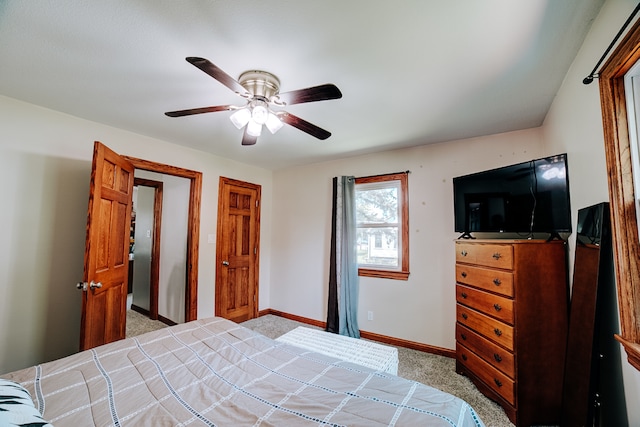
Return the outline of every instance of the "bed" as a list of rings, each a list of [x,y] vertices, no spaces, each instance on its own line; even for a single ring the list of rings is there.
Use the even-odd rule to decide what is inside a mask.
[[[459,398],[419,383],[274,340],[223,318],[213,317],[174,326],[105,345],[57,360],[3,375],[1,397],[6,395],[7,386],[31,395],[23,404],[32,407],[37,422],[60,426],[218,426],[435,426],[484,427],[483,423],[470,405]],[[0,420],[9,414],[0,407]]]

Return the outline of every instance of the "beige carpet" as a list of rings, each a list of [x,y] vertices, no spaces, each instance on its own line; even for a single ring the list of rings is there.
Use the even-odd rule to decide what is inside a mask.
[[[152,320],[145,316],[133,310],[127,310],[126,331],[126,336],[127,338],[139,335],[148,332],[167,327],[167,325],[161,322],[156,320]]]
[[[405,378],[423,383],[459,397],[468,402],[476,411],[487,427],[514,427],[507,417],[501,407],[481,394],[473,384],[465,377],[455,373],[455,360],[451,358],[435,355],[397,346],[399,354],[399,364],[398,375]],[[243,326],[261,333],[271,338],[276,338],[298,326],[313,327],[309,325],[272,315],[267,315],[259,318],[250,320],[242,323]]]

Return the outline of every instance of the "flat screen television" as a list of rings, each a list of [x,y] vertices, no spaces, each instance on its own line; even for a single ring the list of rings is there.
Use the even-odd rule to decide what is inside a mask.
[[[568,233],[572,232],[567,157],[565,153],[486,171],[453,178],[454,200],[455,232],[463,233],[463,237],[470,237],[471,232],[498,232],[527,234],[538,233],[549,233],[556,236],[560,233]]]

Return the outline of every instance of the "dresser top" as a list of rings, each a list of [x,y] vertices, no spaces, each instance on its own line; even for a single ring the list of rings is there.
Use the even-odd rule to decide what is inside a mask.
[[[457,244],[475,243],[482,244],[563,244],[567,242],[560,240],[553,240],[549,241],[545,239],[458,239],[454,241]]]

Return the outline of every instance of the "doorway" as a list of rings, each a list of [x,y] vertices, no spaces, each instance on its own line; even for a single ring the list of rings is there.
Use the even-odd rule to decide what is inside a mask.
[[[77,286],[82,292],[82,312],[80,330],[80,349],[85,350],[120,339],[125,337],[126,320],[130,227],[134,173],[138,169],[187,178],[189,186],[185,272],[186,280],[184,294],[184,322],[197,319],[198,255],[202,173],[121,155],[95,140],[91,173],[83,279]]]
[[[184,322],[198,319],[197,317],[198,255],[200,223],[200,213],[202,178],[202,173],[186,169],[127,156],[122,156],[133,165],[136,170],[153,172],[173,177],[186,178],[188,181],[189,192],[188,199],[186,252],[185,257],[185,269],[184,273],[185,281],[183,296],[184,296]]]
[[[161,257],[161,242],[163,195],[163,182],[155,180],[134,177],[133,204],[131,216],[128,285],[127,310],[127,324],[132,316],[129,310],[133,310],[152,320],[159,320],[158,305],[159,277]],[[162,322],[168,324],[176,323],[166,318],[160,318]],[[126,333],[129,335],[129,324]]]

